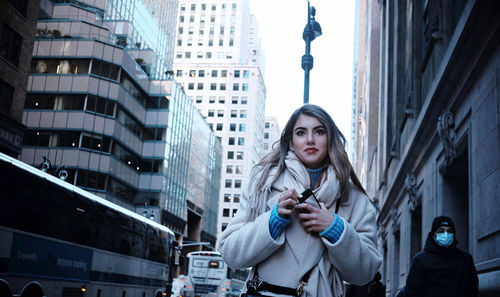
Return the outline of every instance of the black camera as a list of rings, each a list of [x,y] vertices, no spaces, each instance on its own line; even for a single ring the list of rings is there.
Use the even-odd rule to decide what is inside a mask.
[[[312,195],[313,195],[313,191],[311,189],[307,189],[305,190],[301,193],[301,197],[298,198],[299,203],[303,203],[306,200]]]
[[[314,199],[318,205],[321,210],[321,206],[314,193],[311,189],[306,189],[301,193],[301,197],[298,198],[299,203],[303,203],[306,200],[312,195]]]

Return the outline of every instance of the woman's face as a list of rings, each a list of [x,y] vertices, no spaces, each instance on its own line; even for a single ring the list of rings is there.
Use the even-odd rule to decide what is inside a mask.
[[[328,153],[328,149],[326,129],[323,125],[317,118],[301,114],[298,119],[293,129],[293,134],[291,146],[299,160],[308,168],[314,169],[320,167]]]

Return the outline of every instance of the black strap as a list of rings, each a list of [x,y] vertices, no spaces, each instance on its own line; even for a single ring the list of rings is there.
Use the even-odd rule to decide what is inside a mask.
[[[258,279],[257,266],[255,268],[255,272],[252,279],[247,282],[247,293],[252,294],[259,294],[258,291],[266,291],[278,294],[288,295],[298,297],[302,294],[305,285],[307,285],[310,276],[315,266],[314,266],[308,271],[303,275],[299,281],[299,286],[296,288],[291,288],[272,284]]]

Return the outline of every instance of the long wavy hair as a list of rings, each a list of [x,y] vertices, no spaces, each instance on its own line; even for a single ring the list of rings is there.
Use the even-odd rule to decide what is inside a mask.
[[[273,183],[285,169],[285,159],[292,143],[293,131],[295,125],[300,115],[305,115],[318,119],[325,128],[327,137],[327,145],[328,153],[324,163],[333,167],[340,185],[340,194],[342,200],[347,199],[349,192],[349,179],[351,179],[355,186],[366,195],[366,192],[361,184],[352,167],[345,149],[346,139],[338,128],[329,114],[322,108],[316,105],[307,104],[294,111],[284,128],[278,141],[273,144],[273,148],[271,152],[262,158],[256,166],[262,167],[262,173],[256,185],[257,190],[262,189],[271,168],[277,167],[277,173],[274,177]]]

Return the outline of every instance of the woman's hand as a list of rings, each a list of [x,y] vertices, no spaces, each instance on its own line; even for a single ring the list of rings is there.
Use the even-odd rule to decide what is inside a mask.
[[[296,205],[295,208],[298,212],[298,216],[300,220],[302,225],[306,230],[307,232],[311,232],[320,233],[327,229],[334,221],[334,215],[327,210],[326,205],[320,201],[321,209],[316,208],[306,203],[301,203]]]
[[[277,206],[278,215],[283,218],[289,218],[292,213],[295,206],[298,202],[298,199],[299,195],[296,191],[295,189],[287,189],[281,193],[279,198],[278,201],[278,208]]]

